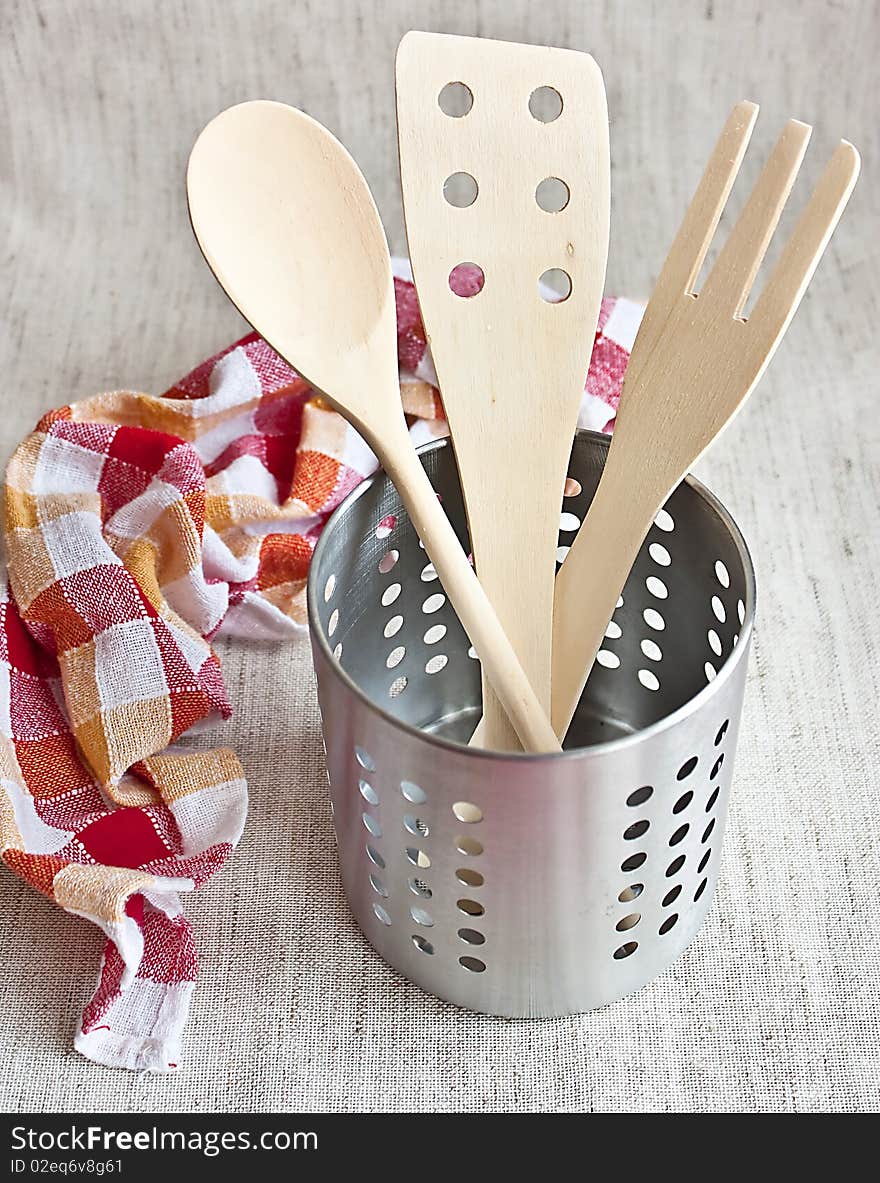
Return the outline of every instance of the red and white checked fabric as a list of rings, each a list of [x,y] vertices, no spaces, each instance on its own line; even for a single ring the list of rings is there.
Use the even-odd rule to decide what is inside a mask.
[[[105,1065],[159,1071],[175,1070],[198,962],[189,925],[182,912],[180,894],[199,888],[228,857],[242,834],[248,802],[244,773],[232,750],[194,751],[176,743],[184,732],[230,711],[220,666],[209,642],[218,632],[263,639],[288,638],[305,628],[304,589],[311,553],[328,515],[377,464],[364,442],[254,333],[205,362],[160,397],[123,391],[101,394],[48,413],[13,455],[6,472],[4,518],[9,580],[0,572],[0,848],[6,866],[65,909],[97,924],[107,936],[95,993],[84,1011],[74,1045],[86,1056]],[[395,271],[402,398],[417,445],[447,432],[407,263],[398,260]],[[581,426],[610,430],[642,306],[622,299],[604,300],[580,416]]]

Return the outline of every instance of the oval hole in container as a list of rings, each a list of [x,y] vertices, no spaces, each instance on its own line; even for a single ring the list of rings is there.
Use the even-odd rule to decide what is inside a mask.
[[[383,870],[386,866],[385,861],[381,854],[371,845],[367,844],[366,851],[369,858],[373,864]]]
[[[539,278],[538,284],[539,294],[544,301],[551,304],[559,304],[568,299],[571,294],[572,288],[571,278],[567,272],[560,268],[549,268],[543,272]]]
[[[482,810],[476,805],[472,803],[460,801],[453,804],[452,809],[454,816],[460,821],[464,823],[473,824],[480,822],[483,817]]]
[[[658,576],[650,576],[645,580],[647,589],[654,597],[665,600],[668,596],[668,590],[664,582]]]
[[[420,898],[424,899],[428,899],[432,898],[432,890],[428,884],[422,879],[413,877],[408,880],[408,885],[411,892]]]
[[[682,781],[692,774],[696,768],[698,763],[698,756],[692,756],[680,767],[676,775],[677,781]]]
[[[370,834],[377,838],[382,836],[382,829],[378,820],[366,812],[362,812],[362,818],[363,824]]]
[[[640,669],[638,672],[638,679],[642,686],[651,691],[657,691],[661,686],[656,674],[652,671],[647,669]]]
[[[618,897],[619,902],[630,902],[638,897],[644,889],[644,885],[640,883],[634,883],[623,889],[620,893]]]
[[[477,958],[469,956],[463,956],[459,958],[459,962],[467,971],[475,973],[481,973],[486,970],[486,966],[484,962]]]
[[[678,914],[672,913],[661,925],[658,931],[660,936],[664,935],[674,927],[678,920]]]
[[[686,857],[684,855],[680,855],[670,863],[665,872],[666,877],[672,877],[680,871],[686,861]]]
[[[637,925],[642,917],[639,913],[633,913],[624,917],[617,923],[616,930],[620,932],[627,931]]]
[[[726,589],[730,587],[730,578],[729,573],[725,565],[721,560],[717,560],[715,564],[715,571],[716,577],[720,585]]]
[[[399,552],[395,549],[386,552],[380,560],[378,564],[378,569],[381,574],[387,574],[393,569],[399,558]]]
[[[337,628],[339,620],[339,609],[337,608],[332,611],[329,619],[327,628],[328,636],[332,638]]]
[[[538,184],[535,193],[535,200],[541,210],[548,213],[557,213],[562,211],[568,204],[570,197],[569,187],[563,180],[557,177],[547,177]]]
[[[605,631],[605,637],[612,640],[615,640],[620,638],[622,634],[622,630],[619,624],[612,619],[608,624]]]
[[[395,515],[389,514],[380,520],[375,530],[375,536],[377,540],[383,540],[391,535],[397,520]]]
[[[480,945],[485,943],[485,935],[478,931],[470,928],[462,928],[458,930],[458,935],[461,940],[468,944],[475,945]]]
[[[481,843],[475,839],[464,836],[457,836],[455,839],[455,846],[457,851],[465,855],[475,857],[483,853],[483,847]]]
[[[705,812],[710,812],[714,806],[718,798],[720,790],[720,786],[716,786],[709,798],[705,807]]]
[[[413,782],[404,779],[400,783],[400,789],[403,796],[406,800],[414,804],[422,804],[428,799],[423,789]]]
[[[714,779],[719,773],[724,761],[724,755],[722,752],[718,757],[714,764],[710,774],[710,779]]]
[[[466,898],[462,898],[457,901],[457,906],[459,910],[465,914],[473,916],[479,916],[483,915],[485,910],[482,904],[476,901]]]
[[[711,604],[712,610],[717,620],[721,623],[726,623],[726,610],[722,601],[717,595],[714,595],[711,600]]]
[[[670,890],[664,897],[662,901],[662,906],[666,907],[672,904],[681,892],[682,889],[681,884],[677,884],[670,889]]]
[[[410,909],[410,913],[414,921],[424,927],[432,927],[434,923],[433,917],[425,910],[414,905]]]
[[[480,873],[470,868],[460,868],[456,870],[455,875],[459,882],[466,886],[475,887],[479,887],[483,885],[484,881],[484,876]]]
[[[706,850],[698,865],[697,872],[700,875],[704,870],[709,861],[712,852],[711,848]]]
[[[395,582],[388,585],[383,591],[381,598],[381,602],[383,606],[389,606],[396,601],[400,594],[402,589],[401,584]]]
[[[411,863],[422,869],[428,869],[431,865],[431,861],[428,855],[423,851],[417,848],[406,848],[406,856]]]
[[[388,897],[388,890],[377,875],[372,872],[369,876],[370,883],[376,893],[383,897]]]
[[[671,557],[667,549],[661,543],[650,543],[649,550],[649,554],[653,561],[661,566],[666,567],[671,564]]]
[[[715,824],[715,818],[712,818],[706,828],[701,838],[701,843],[706,843],[714,830]]]
[[[648,626],[657,631],[663,631],[665,628],[665,621],[662,615],[656,610],[652,608],[646,608],[643,612],[643,618]]]
[[[355,746],[355,756],[358,764],[368,772],[376,772],[376,765],[369,753],[362,746]]]
[[[618,655],[612,651],[603,648],[599,650],[596,656],[597,663],[607,669],[615,669],[620,667],[620,659]]]
[[[426,837],[430,832],[430,827],[424,820],[408,813],[404,818],[404,825],[408,832],[416,836],[421,836]]]
[[[629,841],[637,839],[646,833],[650,825],[649,820],[643,819],[632,824],[625,830],[623,835],[624,839]]]
[[[478,185],[476,179],[470,174],[466,172],[456,172],[447,177],[443,185],[443,195],[448,204],[456,208],[467,208],[474,204],[478,195]]]
[[[445,637],[448,628],[442,624],[436,624],[428,628],[423,637],[424,643],[431,645],[437,643]]]
[[[566,479],[564,489],[564,497],[577,497],[582,491],[582,487],[580,482],[574,477],[568,476]]]
[[[698,902],[704,892],[707,885],[707,879],[703,879],[698,886],[694,895],[694,902]]]
[[[393,681],[389,687],[388,695],[391,699],[395,699],[401,695],[406,689],[408,684],[408,680],[405,676],[401,675]]]
[[[383,632],[386,639],[391,639],[400,629],[403,625],[404,619],[402,615],[395,615],[386,623]]]
[[[337,582],[335,574],[331,574],[326,581],[324,589],[324,598],[325,602],[329,602],[333,595]]]
[[[463,262],[453,267],[448,276],[448,284],[450,289],[455,295],[465,299],[474,297],[482,291],[485,283],[485,276],[481,267],[473,262]]]
[[[661,509],[656,516],[654,520],[655,525],[661,530],[665,532],[672,532],[674,529],[674,520],[669,512],[665,509]]]
[[[617,960],[623,959],[632,955],[638,949],[638,943],[634,941],[629,941],[614,951],[613,957]]]
[[[396,668],[405,657],[406,651],[405,646],[398,646],[391,651],[386,659],[386,668],[391,669]]]
[[[425,599],[422,605],[422,611],[426,614],[431,614],[441,609],[445,603],[445,596],[441,593],[435,593]]]
[[[728,729],[729,723],[729,718],[722,725],[719,729],[714,740],[714,744],[716,747],[720,745]]]
[[[374,788],[364,779],[360,779],[358,783],[359,790],[364,799],[371,805],[376,806],[379,804],[379,798]]]
[[[528,101],[528,109],[533,118],[542,123],[549,123],[555,121],[563,111],[563,101],[559,92],[553,87],[545,85],[533,90]]]
[[[473,105],[473,93],[465,83],[458,81],[454,81],[446,84],[440,91],[438,95],[438,104],[442,112],[446,115],[453,118],[461,118],[469,113]]]
[[[639,852],[630,856],[623,861],[621,865],[621,869],[624,873],[640,868],[645,862],[648,856],[643,852]]]
[[[428,955],[433,955],[434,951],[434,947],[430,941],[418,934],[413,934],[411,938],[414,946],[422,952]]]
[[[648,659],[658,662],[662,660],[662,651],[658,645],[650,638],[641,640],[640,647],[643,653]]]
[[[692,790],[689,790],[677,800],[672,810],[673,814],[678,814],[688,807],[694,795]]]
[[[690,828],[689,824],[687,823],[678,828],[669,840],[670,847],[677,845],[685,838]]]
[[[425,667],[425,671],[428,675],[432,675],[438,673],[444,669],[448,662],[448,657],[444,654],[436,654],[427,661]]]
[[[390,916],[384,907],[377,902],[373,902],[372,908],[375,915],[384,925],[389,926],[391,925],[391,920]]]
[[[634,807],[641,805],[650,798],[653,792],[653,787],[649,785],[645,785],[633,791],[627,798],[627,806]]]

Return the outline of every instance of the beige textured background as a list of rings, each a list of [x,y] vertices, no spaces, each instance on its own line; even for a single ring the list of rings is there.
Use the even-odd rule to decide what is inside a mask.
[[[782,119],[792,114],[818,125],[804,178],[811,181],[838,135],[853,139],[866,157],[862,180],[808,297],[761,389],[699,473],[729,504],[751,544],[759,574],[759,621],[720,890],[702,937],[672,970],[634,997],[594,1014],[547,1023],[504,1022],[461,1013],[426,996],[388,971],[354,930],[338,886],[307,649],[221,648],[236,715],[222,736],[238,748],[250,778],[253,805],[245,839],[231,864],[189,904],[202,961],[182,1072],[173,1078],[137,1077],[92,1066],[70,1050],[74,1021],[91,988],[99,935],[0,871],[0,1100],[7,1109],[182,1110],[875,1109],[880,1087],[880,956],[876,939],[878,629],[878,389],[874,340],[878,313],[877,54],[880,16],[873,0],[649,2],[645,0],[485,0],[442,2],[307,0],[4,0],[0,13],[0,181],[3,190],[0,366],[3,384],[2,459],[47,407],[117,385],[157,391],[239,333],[242,326],[210,278],[191,238],[184,205],[183,166],[194,135],[219,108],[246,97],[275,97],[303,106],[342,136],[373,184],[395,250],[403,250],[395,155],[392,54],[403,30],[420,27],[566,45],[592,51],[605,71],[612,122],[614,209],[608,290],[646,295],[719,126],[733,101],[748,96],[764,105],[752,159],[762,156]]]

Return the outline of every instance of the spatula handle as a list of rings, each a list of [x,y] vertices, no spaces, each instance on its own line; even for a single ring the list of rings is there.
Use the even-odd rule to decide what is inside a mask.
[[[533,752],[559,751],[559,741],[508,639],[490,602],[466,556],[417,455],[408,440],[393,448],[383,447],[382,463],[395,485],[464,629],[476,650],[485,672],[514,727],[525,750]]]

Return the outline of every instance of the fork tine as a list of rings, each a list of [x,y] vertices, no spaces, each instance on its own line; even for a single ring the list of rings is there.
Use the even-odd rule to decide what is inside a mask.
[[[649,355],[675,304],[683,294],[690,292],[699,273],[747,148],[759,110],[758,104],[743,100],[733,108],[717,141],[662,268],[641,324],[628,369],[629,381]]]
[[[789,120],[780,135],[748,199],[703,287],[703,295],[719,300],[733,317],[739,317],[770,242],[799,170],[812,130],[810,126],[796,120]]]
[[[769,354],[790,323],[851,194],[860,170],[860,154],[850,142],[841,140],[815,187],[781,255],[765,285],[749,319],[755,331],[764,337]]]

